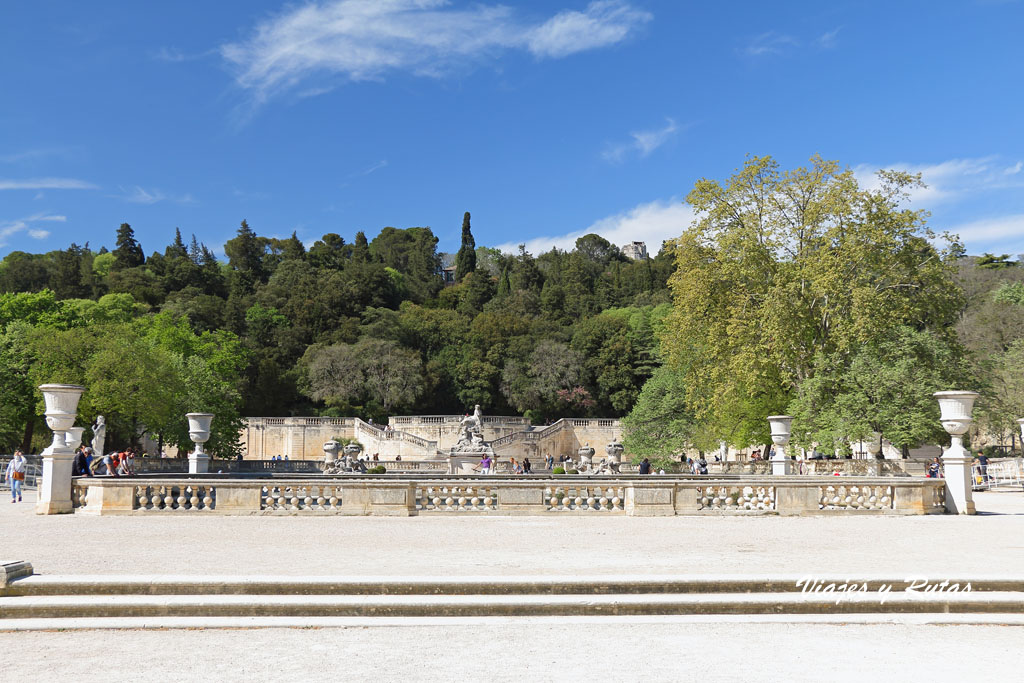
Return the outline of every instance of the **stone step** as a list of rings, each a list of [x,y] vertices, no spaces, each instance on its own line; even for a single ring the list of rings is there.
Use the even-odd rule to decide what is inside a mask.
[[[81,618],[167,617],[496,617],[672,615],[766,615],[935,613],[1024,615],[1024,592],[980,591],[967,593],[857,593],[842,595],[807,593],[737,593],[558,595],[515,594],[507,595],[75,595],[13,596],[0,599],[0,626],[7,619],[54,619],[56,629],[62,619]]]
[[[121,595],[398,595],[646,595],[753,594],[800,593],[824,595],[842,595],[852,586],[872,594],[890,586],[890,594],[901,594],[910,586],[921,592],[946,580],[945,588],[970,586],[972,592],[1024,592],[1024,577],[992,576],[958,577],[920,577],[816,576],[811,583],[806,576],[789,575],[677,576],[519,576],[497,577],[371,577],[191,576],[31,575],[0,586],[0,596]]]

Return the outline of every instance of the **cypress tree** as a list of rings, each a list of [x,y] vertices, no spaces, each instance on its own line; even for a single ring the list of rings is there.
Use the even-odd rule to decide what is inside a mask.
[[[467,210],[464,215],[462,229],[461,246],[456,256],[455,264],[456,268],[456,281],[461,282],[465,275],[476,270],[476,248],[475,241],[471,232],[470,223],[470,214]]]

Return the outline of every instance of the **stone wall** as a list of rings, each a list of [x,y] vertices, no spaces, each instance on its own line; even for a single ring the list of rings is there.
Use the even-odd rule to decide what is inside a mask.
[[[323,458],[323,443],[335,437],[354,438],[355,426],[355,418],[299,417],[248,417],[240,435],[245,459],[268,460],[278,455],[287,456],[292,460],[318,460]]]
[[[399,456],[404,459],[420,460],[437,458],[437,450],[446,451],[456,443],[460,435],[460,415],[436,416],[392,416],[386,430],[357,418],[281,417],[248,418],[241,435],[245,459],[268,460],[278,455],[288,456],[290,460],[318,460],[323,458],[322,444],[333,437],[357,439],[363,446],[366,454],[389,460]],[[549,454],[556,458],[563,454],[573,456],[580,447],[588,445],[594,448],[598,457],[603,457],[605,444],[622,439],[620,420],[567,418],[545,427],[533,427],[526,418],[511,416],[484,416],[484,440],[498,443],[494,450],[502,457],[528,457],[536,463]]]

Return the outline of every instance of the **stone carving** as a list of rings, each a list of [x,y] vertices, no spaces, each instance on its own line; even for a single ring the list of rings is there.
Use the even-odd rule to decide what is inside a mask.
[[[104,415],[99,415],[96,419],[96,423],[92,426],[93,438],[91,443],[91,447],[95,456],[104,456],[105,436],[106,427]]]
[[[491,446],[484,441],[483,426],[483,418],[480,406],[476,405],[473,414],[463,417],[460,422],[461,435],[451,450],[451,454],[473,453],[478,454],[494,454]]]

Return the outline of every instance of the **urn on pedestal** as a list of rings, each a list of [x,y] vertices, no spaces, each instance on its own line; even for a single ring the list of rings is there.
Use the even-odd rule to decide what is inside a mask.
[[[215,414],[205,413],[190,413],[186,415],[189,423],[189,436],[196,446],[195,450],[189,454],[189,473],[207,473],[209,466],[209,456],[205,453],[204,444],[210,439],[210,426]]]
[[[608,463],[614,465],[619,465],[621,462],[622,455],[624,451],[624,446],[618,442],[612,442],[605,447]]]
[[[593,461],[593,457],[595,453],[595,449],[589,446],[585,446],[578,449],[577,454],[579,458],[579,466],[581,470],[588,470],[592,467]]]
[[[340,448],[340,443],[337,441],[332,439],[323,444],[324,460],[325,464],[332,464],[337,460],[337,456]]]
[[[793,416],[781,415],[767,417],[770,425],[770,433],[772,441],[775,446],[775,452],[771,459],[773,475],[783,475],[792,473],[791,462],[786,453],[785,448],[790,441]]]
[[[975,514],[972,487],[972,456],[963,446],[963,436],[969,429],[973,421],[972,414],[974,402],[979,396],[977,392],[963,391],[943,391],[932,394],[938,401],[940,409],[940,420],[944,429],[951,435],[951,446],[943,452],[942,458],[946,484],[946,507],[949,512],[960,514]]]
[[[871,459],[877,459],[882,447],[881,440],[881,433],[876,431],[870,433],[868,440],[864,442],[864,446]]]
[[[85,429],[81,427],[70,427],[65,434],[65,439],[66,447],[72,451],[74,451],[81,445],[83,434]]]
[[[48,426],[54,433],[53,442],[42,452],[43,460],[43,475],[38,494],[36,509],[36,514],[55,514],[72,512],[71,487],[73,449],[68,447],[68,439],[67,432],[72,429],[77,415],[77,407],[81,396],[85,389],[79,385],[46,384],[39,387],[44,397],[46,421]]]

